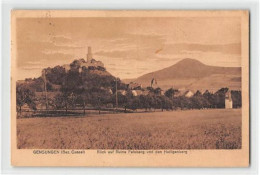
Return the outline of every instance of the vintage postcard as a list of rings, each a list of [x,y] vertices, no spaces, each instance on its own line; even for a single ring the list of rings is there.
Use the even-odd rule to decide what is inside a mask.
[[[249,167],[249,12],[244,10],[222,11],[144,11],[48,10],[12,10],[11,15],[11,96],[12,100],[11,117],[11,165],[16,166],[81,166],[104,167]]]

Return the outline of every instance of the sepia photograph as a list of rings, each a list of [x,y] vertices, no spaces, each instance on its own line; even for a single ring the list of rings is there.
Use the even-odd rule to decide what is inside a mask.
[[[169,11],[164,13],[149,11],[144,12],[136,11],[114,11],[110,12],[98,11],[84,11],[76,15],[69,11],[37,11],[12,11],[12,18],[12,115],[13,141],[12,145],[16,151],[31,150],[72,150],[77,151],[97,150],[97,154],[107,153],[107,150],[126,151],[127,153],[154,150],[164,150],[164,154],[172,150],[201,151],[219,150],[224,151],[243,151],[244,159],[248,165],[248,122],[249,118],[248,107],[248,32],[248,11],[219,11],[179,12]]]

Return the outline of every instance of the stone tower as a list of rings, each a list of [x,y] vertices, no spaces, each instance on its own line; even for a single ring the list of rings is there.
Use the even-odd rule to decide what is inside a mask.
[[[226,109],[230,109],[233,108],[233,104],[231,96],[231,92],[232,91],[228,90],[225,95],[225,107]]]
[[[92,56],[91,47],[88,47],[87,60],[87,62],[91,62],[92,58]]]

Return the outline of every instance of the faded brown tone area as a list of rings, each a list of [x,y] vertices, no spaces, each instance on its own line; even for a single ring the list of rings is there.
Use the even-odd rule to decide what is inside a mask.
[[[249,51],[248,46],[248,11],[16,11],[12,13],[12,128],[12,165],[19,166],[127,166],[171,167],[170,166],[185,167],[189,166],[196,167],[220,167],[249,166],[249,134],[248,75],[248,55]],[[119,68],[126,66],[133,68],[138,68],[140,72],[135,71],[135,77],[130,70],[126,71],[123,68],[119,70],[120,78],[134,78],[152,71],[155,71],[170,66],[186,57],[196,59],[207,65],[211,65],[225,67],[241,67],[242,73],[242,77],[229,77],[231,79],[238,82],[242,79],[242,114],[242,118],[232,118],[228,117],[219,119],[225,124],[214,121],[215,117],[220,117],[220,113],[211,119],[215,125],[211,126],[203,117],[202,112],[200,118],[202,123],[206,124],[215,129],[208,132],[203,132],[206,128],[193,120],[189,123],[183,124],[185,127],[194,129],[195,133],[203,133],[215,139],[212,142],[219,140],[216,145],[222,148],[227,146],[241,148],[233,150],[217,150],[213,149],[209,150],[193,150],[189,151],[187,156],[181,155],[126,155],[97,155],[95,150],[86,150],[86,155],[36,155],[32,154],[32,149],[17,149],[17,145],[21,146],[26,145],[32,146],[31,141],[35,142],[40,145],[43,143],[55,143],[56,147],[61,143],[68,143],[64,138],[67,133],[60,130],[60,126],[66,127],[62,123],[70,124],[80,122],[80,127],[89,126],[83,121],[88,119],[89,122],[94,124],[101,123],[105,126],[106,124],[102,119],[99,121],[89,121],[90,118],[77,118],[72,123],[68,117],[61,121],[60,118],[54,118],[48,123],[52,126],[58,126],[57,128],[51,128],[58,134],[55,141],[36,139],[32,139],[44,133],[39,133],[35,124],[39,126],[48,118],[42,118],[16,119],[15,102],[16,97],[15,90],[16,81],[25,77],[34,76],[38,76],[36,69],[41,70],[41,67],[52,66],[52,62],[46,59],[31,62],[27,62],[28,66],[18,64],[19,51],[24,49],[17,49],[19,40],[17,36],[18,19],[22,17],[38,19],[42,19],[46,17],[49,19],[60,18],[106,18],[123,17],[127,18],[131,17],[138,18],[190,18],[187,24],[192,24],[192,21],[196,24],[192,26],[175,27],[180,31],[167,38],[172,38],[178,43],[167,42],[165,43],[177,48],[170,47],[157,45],[148,51],[153,55],[147,55],[146,49],[142,47],[138,52],[130,47],[132,57],[140,56],[145,61],[141,63],[139,59],[133,60],[130,55],[125,59],[120,59],[108,66],[112,74],[118,76],[118,72]],[[120,58],[126,54],[113,50],[115,45],[109,44],[112,48],[103,48],[95,50],[98,59],[108,65],[110,60],[106,62],[105,58],[108,53],[112,58],[120,54]],[[137,129],[145,136],[151,131],[147,126],[149,125],[161,131],[160,127],[154,124],[145,121],[146,128],[137,125]],[[45,50],[43,56],[38,56],[46,58],[46,55],[54,55],[58,53],[66,53],[68,49],[64,48],[59,51],[52,45],[54,50]],[[140,40],[134,46],[140,46],[154,42],[150,39]],[[25,126],[33,127],[36,132],[29,133],[21,132]],[[192,19],[199,18],[208,19],[208,22],[203,21],[198,29],[195,25],[200,23]],[[145,118],[150,118],[163,126],[167,126],[166,122],[161,122],[161,116],[158,121],[155,116]],[[99,130],[100,134],[109,133],[116,135],[112,128],[108,130]],[[224,18],[228,20],[235,19],[235,24],[225,25],[226,20],[221,20]],[[215,26],[210,21],[214,18],[220,18],[219,24]],[[35,33],[39,38],[35,37],[38,41],[45,40],[39,37],[44,33]],[[237,138],[243,136],[238,145],[232,138]],[[190,142],[180,139],[180,143],[194,143],[191,137]],[[175,122],[172,117],[166,116],[172,124]],[[55,58],[52,59],[55,65],[60,64]],[[55,42],[59,36],[54,36],[51,43]],[[167,25],[161,25],[158,29],[163,30]],[[125,49],[124,45],[117,45],[117,48],[121,48]],[[110,121],[110,124],[116,124],[118,120]],[[192,122],[197,125],[198,129],[193,128]],[[240,124],[242,130],[241,133],[237,132],[239,127]],[[211,23],[211,29],[207,28],[207,23]],[[98,44],[94,45],[94,47],[106,42],[102,41]],[[136,121],[130,122],[133,128]],[[125,129],[126,125],[122,123],[121,128]],[[29,31],[31,28],[24,28],[24,31]],[[75,45],[70,45],[76,49],[80,49]],[[220,135],[223,137],[214,137],[214,134]],[[91,47],[96,42],[90,41]],[[80,129],[83,134],[87,129]],[[97,141],[94,139],[93,143],[97,146]],[[176,53],[173,57],[171,49]],[[192,40],[198,38],[201,42]],[[185,136],[185,131],[179,135]],[[132,38],[131,42],[139,39]],[[160,45],[161,38],[157,38]],[[120,40],[116,40],[115,43],[120,43]],[[33,69],[29,64],[35,65]],[[138,31],[133,34],[138,36]],[[151,57],[155,54],[158,58]],[[198,34],[198,30],[204,28]],[[188,33],[192,33],[193,39]],[[222,43],[223,40],[222,35],[226,40]],[[170,54],[164,54],[165,50]],[[204,136],[201,140],[207,140]],[[165,139],[165,143],[171,143]],[[229,126],[230,130],[224,129]],[[225,28],[223,33],[221,27]],[[208,44],[207,40],[213,42]],[[148,66],[151,70],[144,68]],[[171,127],[167,129],[174,131]],[[69,131],[76,131],[70,128]],[[210,146],[215,145],[211,142]],[[236,26],[235,29],[230,26]],[[28,44],[30,47],[34,44]],[[83,54],[85,57],[85,48]],[[75,53],[81,53],[76,50]],[[49,138],[54,139],[51,135]],[[26,56],[22,59],[26,60]],[[18,140],[19,136],[22,140]],[[51,26],[52,22],[48,24]],[[125,64],[118,64],[124,62]],[[19,124],[19,131],[17,127]]]
[[[129,78],[136,78],[144,74],[167,67],[174,64],[184,58],[192,58],[209,65],[229,67],[241,67],[241,27],[240,18],[236,17],[131,17],[89,17],[67,18],[56,18],[51,16],[47,16],[43,18],[17,18],[17,53],[18,79],[31,78],[39,76],[42,68],[71,63],[74,59],[85,58],[87,51],[87,46],[92,46],[94,57],[104,63],[108,71],[122,79]]]
[[[17,119],[17,130],[18,148],[23,149],[134,149],[223,149],[241,149],[241,109],[231,110],[220,109],[218,110],[202,110],[182,111],[166,112],[146,113],[124,114],[109,114],[100,116],[98,115],[72,118],[68,117],[39,118]]]

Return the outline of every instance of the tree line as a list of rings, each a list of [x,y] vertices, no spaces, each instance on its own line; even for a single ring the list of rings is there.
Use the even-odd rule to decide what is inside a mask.
[[[71,64],[72,69],[66,72],[64,68],[60,66],[46,69],[46,81],[44,81],[42,77],[28,80],[24,83],[17,84],[16,89],[16,93],[17,111],[21,111],[22,106],[26,104],[33,110],[37,110],[37,104],[46,104],[46,108],[57,110],[65,110],[66,112],[70,109],[82,109],[85,113],[87,108],[92,108],[100,111],[102,109],[107,108],[118,108],[122,109],[126,112],[130,110],[134,111],[138,109],[151,110],[149,111],[158,109],[162,110],[189,109],[216,108],[225,108],[225,95],[229,88],[222,88],[214,93],[207,91],[203,93],[197,91],[193,96],[189,98],[184,95],[179,95],[178,89],[170,88],[162,95],[162,90],[158,88],[147,87],[146,89],[141,89],[141,91],[148,91],[148,95],[142,95],[134,96],[132,92],[125,83],[122,82],[117,78],[109,74],[99,75],[100,71],[106,72],[98,69],[99,73],[93,73],[94,70],[83,67],[82,71],[80,73],[78,64],[76,61]],[[241,107],[241,91],[232,91],[233,108],[237,108]],[[54,96],[49,97],[41,96],[36,96],[36,92],[45,92],[43,91],[53,92]],[[124,90],[125,93],[118,92],[117,90]],[[58,86],[58,90],[53,87]]]
[[[193,96],[189,98],[184,95],[175,96],[178,91],[172,88],[169,89],[163,94],[155,92],[160,92],[158,88],[156,89],[150,88],[149,94],[143,95],[134,96],[131,90],[127,90],[125,95],[120,92],[110,93],[105,89],[92,88],[91,91],[89,91],[83,88],[77,88],[77,90],[68,89],[63,87],[54,97],[48,97],[47,102],[50,109],[59,110],[61,109],[66,111],[66,112],[70,109],[82,109],[85,114],[86,110],[86,106],[93,109],[99,110],[107,108],[117,108],[122,109],[126,112],[130,110],[134,111],[138,109],[142,109],[146,111],[151,111],[160,109],[162,111],[166,110],[187,109],[219,108],[225,108],[225,95],[229,88],[222,88],[214,93],[206,91],[202,94],[199,90]],[[34,110],[37,110],[36,105],[37,102],[42,104],[46,103],[44,96],[40,97],[36,97],[35,93],[27,87],[17,85],[17,105],[19,112],[24,104],[28,104],[29,107]],[[233,108],[241,108],[241,91],[231,91],[233,103]]]

